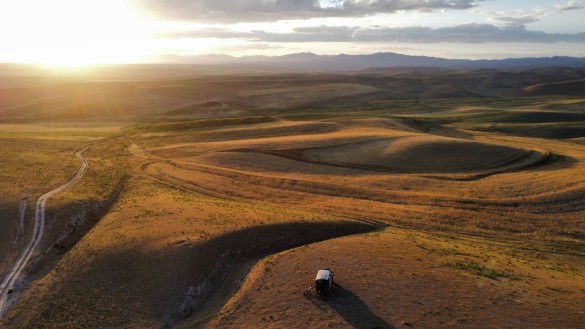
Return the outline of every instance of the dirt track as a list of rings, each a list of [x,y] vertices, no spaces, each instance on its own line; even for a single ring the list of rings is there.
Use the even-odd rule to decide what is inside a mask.
[[[0,318],[8,305],[8,295],[12,292],[13,286],[27,264],[41,240],[44,232],[45,220],[45,209],[47,200],[53,196],[69,187],[78,181],[84,174],[88,167],[88,161],[81,155],[88,147],[86,146],[75,153],[78,158],[83,162],[75,174],[71,179],[60,186],[42,195],[37,201],[35,209],[35,222],[31,239],[6,275],[0,285]]]

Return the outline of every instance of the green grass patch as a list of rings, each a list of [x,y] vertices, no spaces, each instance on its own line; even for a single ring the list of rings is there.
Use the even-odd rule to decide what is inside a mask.
[[[446,264],[449,267],[459,269],[472,273],[476,275],[488,278],[493,280],[497,280],[499,278],[513,278],[513,276],[507,273],[491,268],[486,267],[476,262],[469,260],[463,260],[465,261],[460,261],[453,263]]]

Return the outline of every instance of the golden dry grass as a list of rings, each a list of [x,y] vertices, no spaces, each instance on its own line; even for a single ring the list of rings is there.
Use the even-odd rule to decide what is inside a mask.
[[[162,326],[165,322],[183,316],[179,311],[188,289],[200,285],[211,277],[215,280],[223,279],[225,274],[218,270],[275,249],[281,244],[295,246],[311,238],[309,233],[305,238],[286,227],[265,235],[251,232],[241,237],[235,236],[223,241],[221,235],[231,232],[238,232],[251,227],[268,227],[273,224],[303,222],[319,224],[336,221],[334,217],[309,211],[280,206],[257,205],[246,202],[234,202],[187,193],[179,186],[142,176],[129,180],[124,193],[113,209],[84,238],[57,263],[53,270],[35,283],[19,305],[28,305],[26,309],[15,308],[14,312],[21,315],[10,322],[15,326],[36,327],[60,327],[60,323],[70,323],[72,327],[94,326],[97,318],[101,326],[114,327],[137,326],[141,327]],[[318,241],[325,233],[312,238]],[[249,243],[251,238],[260,244]],[[201,296],[208,298],[209,291]],[[220,238],[218,244],[212,241]],[[81,297],[79,291],[85,292]]]
[[[0,269],[7,268],[9,263],[16,254],[17,249],[28,239],[30,227],[29,219],[32,218],[36,199],[42,194],[64,182],[68,177],[74,173],[78,164],[73,152],[83,145],[83,141],[73,140],[60,141],[46,138],[21,138],[21,127],[3,125],[0,129],[4,138],[0,138],[0,208]]]
[[[327,83],[304,86],[291,86],[272,88],[244,88],[238,94],[249,99],[253,104],[257,104],[264,107],[283,108],[292,107],[311,103],[317,101],[322,101],[324,94],[327,98],[346,97],[355,97],[364,94],[380,91],[380,89],[370,86],[358,84],[346,83]]]
[[[581,179],[585,164],[585,145],[571,141],[529,138],[476,130],[475,106],[471,121],[443,126],[441,120],[453,121],[452,112],[444,116],[405,118],[331,117],[316,119],[271,115],[262,120],[239,118],[224,120],[150,123],[130,130],[128,135],[92,147],[87,154],[95,169],[75,188],[54,200],[53,218],[78,204],[114,202],[78,243],[64,245],[62,257],[51,251],[57,265],[40,269],[30,287],[4,320],[7,326],[28,328],[91,327],[97,323],[108,328],[190,326],[208,323],[208,327],[377,327],[482,327],[515,327],[521,323],[578,328],[583,320],[579,307],[585,287],[582,262],[585,231],[585,182]],[[333,266],[340,288],[330,302],[303,298],[302,293],[319,267]],[[256,260],[291,248],[337,236],[377,229],[390,224],[385,231],[327,241],[268,257],[253,269],[242,290],[230,299],[237,290],[239,281]]]
[[[583,206],[578,196],[584,184],[574,177],[582,168],[583,148],[579,145],[565,142],[505,136],[474,132],[473,141],[439,137],[415,132],[407,127],[374,127],[359,120],[338,125],[337,131],[282,136],[274,129],[275,137],[249,138],[247,130],[231,129],[232,140],[199,141],[197,131],[184,136],[194,142],[180,143],[177,134],[167,137],[175,143],[167,143],[164,136],[139,140],[143,148],[159,158],[172,161],[158,162],[146,167],[147,172],[190,184],[200,192],[215,196],[295,205],[331,211],[335,209],[347,215],[424,226],[452,226],[469,231],[499,231],[538,235],[549,234],[556,236],[579,234],[584,225],[579,215]],[[570,209],[558,218],[562,222],[545,220],[552,206]],[[431,220],[420,219],[420,212],[433,208]],[[270,132],[271,123],[257,127],[260,132]],[[290,124],[276,123],[276,127],[289,127]],[[363,208],[371,208],[373,213],[363,212]],[[502,219],[507,217],[515,218],[512,222]],[[241,139],[237,138],[237,131],[242,131]],[[308,122],[308,127],[320,127]]]
[[[62,184],[75,174],[81,163],[74,152],[96,138],[118,134],[119,127],[115,130],[108,124],[101,127],[94,125],[90,127],[71,125],[59,125],[55,127],[39,124],[34,126],[14,125],[2,125],[2,138],[0,138],[0,178],[1,204],[2,209],[0,219],[0,273],[4,275],[4,270],[9,268],[23,246],[27,244],[30,238],[34,221],[35,204],[39,196]],[[47,252],[54,245],[62,246],[71,231],[81,229],[81,222],[91,217],[87,213],[92,211],[97,214],[97,208],[88,204],[89,200],[99,199],[109,192],[107,185],[115,182],[116,173],[108,167],[107,161],[114,161],[108,154],[108,159],[90,159],[92,166],[90,177],[101,170],[106,172],[84,191],[77,186],[73,192],[69,191],[58,195],[47,203],[47,212],[45,238],[33,256],[35,265],[28,275],[35,275],[40,268],[49,267],[53,265]],[[78,231],[76,238],[66,242],[71,244],[81,237]],[[32,129],[34,133],[26,133]]]
[[[389,228],[382,232],[342,238],[295,249],[263,259],[250,273],[239,292],[214,315],[205,328],[247,328],[257,326],[264,328],[410,328],[513,328],[517,327],[580,328],[584,322],[582,308],[585,285],[582,247],[576,255],[556,255],[547,251],[550,247],[535,241],[500,241],[478,237],[465,238],[453,235],[431,234],[393,228]],[[313,292],[308,297],[302,294],[311,283],[317,270],[324,267],[332,267],[335,284],[331,297],[324,301]],[[191,324],[185,321],[183,328],[189,328]]]

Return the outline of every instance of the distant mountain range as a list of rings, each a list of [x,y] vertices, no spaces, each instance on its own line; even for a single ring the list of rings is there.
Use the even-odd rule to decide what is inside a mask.
[[[499,69],[545,67],[585,67],[585,58],[559,56],[539,58],[515,58],[496,60],[478,60],[450,59],[422,56],[413,56],[387,52],[367,55],[317,55],[313,53],[299,53],[280,56],[254,56],[234,57],[226,55],[184,56],[168,56],[162,59],[160,63],[214,65],[230,66],[247,65],[255,68],[272,69],[280,71],[299,71],[338,72],[362,70],[376,68],[425,67],[429,67],[449,69]]]
[[[199,56],[188,56],[168,55],[146,64],[109,64],[81,70],[71,69],[58,69],[34,65],[8,63],[0,64],[0,77],[35,76],[56,76],[60,77],[91,76],[98,78],[129,79],[174,78],[190,76],[237,74],[284,74],[297,73],[301,74],[324,73],[343,73],[376,75],[423,71],[427,72],[441,70],[470,70],[485,69],[500,70],[550,68],[585,68],[585,58],[567,57],[561,56],[537,58],[515,58],[496,60],[482,60],[448,59],[424,56],[413,56],[387,52],[367,55],[317,55],[313,53],[299,53],[280,56],[252,56],[236,57],[219,54],[214,54]],[[0,87],[7,82],[0,80]],[[9,82],[14,86],[14,81]]]

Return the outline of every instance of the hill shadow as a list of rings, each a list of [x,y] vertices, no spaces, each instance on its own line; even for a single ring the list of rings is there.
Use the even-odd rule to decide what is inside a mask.
[[[327,305],[345,319],[349,324],[355,328],[395,329],[395,327],[384,320],[374,313],[366,303],[350,290],[336,283],[334,286],[331,297],[327,300]]]
[[[148,245],[157,243],[152,239],[111,250],[93,254],[87,265],[69,268],[62,274],[64,278],[60,285],[39,298],[44,306],[32,319],[29,325],[43,321],[47,323],[57,323],[63,318],[75,318],[79,325],[89,327],[98,319],[103,328],[119,328],[132,326],[135,322],[150,323],[157,327],[168,328],[182,320],[185,327],[202,327],[210,318],[197,314],[216,314],[238,289],[241,278],[245,276],[250,268],[248,264],[268,255],[315,242],[346,235],[370,232],[381,228],[379,223],[364,221],[342,221],[320,222],[301,221],[295,222],[270,224],[245,228],[200,241],[179,240],[174,243],[168,242],[166,248],[151,250]],[[124,305],[112,313],[113,305],[120,305]],[[83,297],[78,297],[78,291],[84,291]],[[124,296],[124,301],[120,302],[120,296]]]

